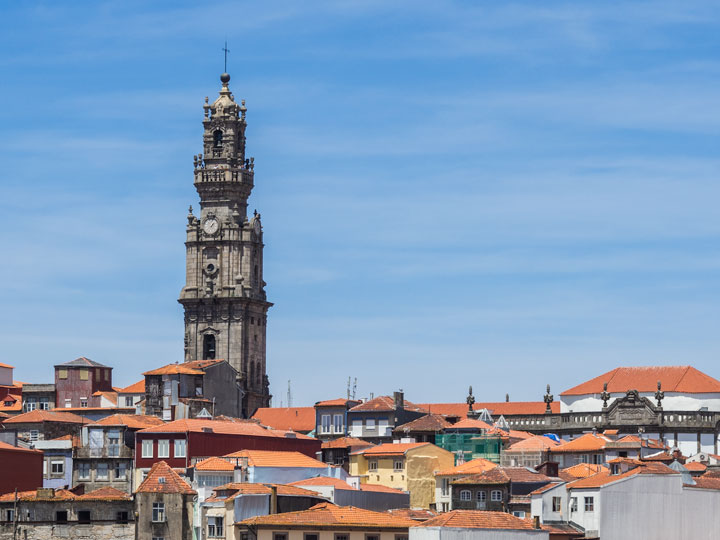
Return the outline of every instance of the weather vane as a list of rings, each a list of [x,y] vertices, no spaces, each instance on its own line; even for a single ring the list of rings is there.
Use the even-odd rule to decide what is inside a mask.
[[[225,45],[223,49],[220,49],[224,51],[224,72],[227,73],[227,57],[229,50],[227,47],[227,40],[225,40]]]

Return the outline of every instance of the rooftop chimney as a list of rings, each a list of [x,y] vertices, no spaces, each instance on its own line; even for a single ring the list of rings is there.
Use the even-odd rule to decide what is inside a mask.
[[[394,405],[395,409],[404,409],[404,394],[402,390],[394,392]]]
[[[540,523],[540,517],[538,516],[533,516],[533,525],[535,529],[539,529],[541,528]]]

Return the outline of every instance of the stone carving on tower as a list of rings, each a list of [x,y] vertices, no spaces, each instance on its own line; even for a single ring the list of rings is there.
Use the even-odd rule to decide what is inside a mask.
[[[270,394],[266,368],[266,333],[267,311],[273,305],[267,301],[263,276],[263,232],[260,215],[256,210],[250,220],[247,215],[248,198],[254,185],[254,158],[246,158],[246,109],[244,100],[237,104],[229,88],[230,75],[223,73],[220,78],[222,85],[218,98],[211,104],[205,97],[203,128],[203,153],[194,157],[194,184],[200,197],[200,215],[196,218],[191,207],[187,218],[186,265],[186,283],[178,301],[183,305],[185,314],[185,361],[212,359],[225,359],[236,369],[243,392],[243,414],[248,417],[259,407],[269,407]]]

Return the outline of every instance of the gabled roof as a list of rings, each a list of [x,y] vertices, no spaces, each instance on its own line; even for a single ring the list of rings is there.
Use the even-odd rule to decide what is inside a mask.
[[[636,467],[621,474],[610,474],[610,472],[603,472],[584,478],[579,479],[569,483],[568,486],[569,489],[587,489],[598,488],[621,479],[626,478],[640,474],[679,474],[667,466],[661,463],[650,462]]]
[[[322,443],[322,449],[347,448],[358,448],[363,447],[374,446],[373,443],[360,439],[351,437],[340,437],[342,438],[335,439],[328,441]]]
[[[219,457],[210,457],[208,458],[196,463],[194,468],[198,471],[234,471],[235,465],[227,460]]]
[[[329,503],[321,503],[307,510],[294,512],[290,512],[253,517],[240,522],[241,526],[272,527],[278,526],[287,527],[300,527],[304,526],[319,527],[366,528],[379,529],[399,529],[404,530],[417,524],[412,520],[382,512],[376,512],[353,507],[339,507]]]
[[[580,463],[561,470],[560,475],[562,478],[571,480],[575,479],[584,478],[603,472],[610,473],[608,468],[598,464]]]
[[[56,365],[55,367],[93,367],[113,369],[110,367],[89,359],[85,357],[80,357],[76,359],[65,363]]]
[[[228,421],[201,419],[179,419],[174,421],[140,430],[139,433],[201,433],[254,436],[268,437],[287,438],[291,435],[294,438],[307,440],[311,440],[312,438],[302,434],[296,433],[289,434],[288,432],[264,427],[256,422],[250,420],[234,421]]]
[[[97,391],[92,394],[94,397],[98,397],[102,396],[103,397],[117,407],[118,396],[117,392],[103,391]]]
[[[642,438],[637,435],[627,435],[609,443],[610,448],[624,445],[648,448],[662,450],[666,450],[667,446],[661,441],[654,439]]]
[[[478,474],[468,476],[451,482],[455,484],[488,485],[503,484],[510,482],[517,483],[530,483],[549,482],[553,479],[533,469],[522,467],[498,467]]]
[[[391,493],[400,494],[407,493],[399,489],[394,488],[379,484],[366,483],[362,483],[358,485],[360,491],[374,492],[385,493]]]
[[[591,433],[585,433],[579,437],[570,441],[564,442],[555,447],[548,449],[552,453],[581,452],[596,452],[601,451],[610,440],[602,435]]]
[[[136,493],[166,493],[197,494],[186,481],[185,481],[164,461],[159,461],[154,464],[141,484],[136,491]]]
[[[4,425],[27,423],[55,422],[64,423],[68,423],[89,424],[89,420],[81,416],[66,412],[61,412],[42,410],[37,409],[32,411],[18,415],[3,421]]]
[[[353,487],[343,480],[333,477],[321,476],[314,477],[288,483],[288,485],[295,486],[331,486],[337,489],[346,490],[356,490]]]
[[[291,430],[302,433],[307,433],[315,429],[316,416],[314,407],[291,407],[287,408],[258,408],[252,418],[259,421],[263,425],[276,429]]]
[[[22,410],[22,405],[21,396],[11,394],[7,394],[4,398],[0,400],[0,412],[4,411],[10,413]],[[10,405],[4,405],[7,401]]]
[[[179,363],[172,363],[150,371],[143,373],[143,375],[170,375],[174,374],[197,375],[203,375],[206,368],[225,361],[218,358],[218,360],[201,360]]]
[[[548,437],[541,435],[537,435],[517,442],[508,447],[506,451],[512,452],[515,451],[543,451],[559,445],[560,443]]]
[[[379,396],[377,397],[354,407],[349,411],[356,412],[383,411],[395,411],[395,401],[393,397],[389,396]],[[403,405],[404,410],[419,412],[427,412],[425,409],[406,400],[404,400]]]
[[[434,414],[428,414],[396,427],[393,431],[398,433],[407,432],[438,432],[452,425],[442,416]]]
[[[446,431],[451,431],[455,429],[466,429],[487,430],[491,430],[493,426],[479,419],[464,418],[453,424],[449,424],[446,429]]]
[[[557,487],[564,484],[566,482],[550,482],[550,483],[534,490],[530,493],[530,495],[539,494],[541,494]]]
[[[314,468],[328,468],[327,464],[296,451],[245,450],[241,450],[226,455],[225,458],[248,458],[248,466],[259,467],[291,467]]]
[[[272,494],[272,487],[275,487],[277,495],[284,496],[295,496],[314,497],[323,498],[316,492],[291,485],[256,483],[241,483],[232,482],[212,489],[215,494],[207,501],[232,499],[241,495],[247,495]]]
[[[78,497],[70,491],[63,489],[55,489],[52,496],[48,496],[50,491],[40,490],[40,494],[37,490],[33,490],[18,492],[17,495],[19,501],[36,501],[59,500],[70,500]],[[10,492],[0,495],[0,502],[13,502],[15,497],[15,492]]]
[[[414,443],[387,443],[362,450],[356,453],[362,454],[367,457],[389,456],[398,455],[405,455],[408,451],[425,446],[431,445],[431,443],[425,442],[418,442]]]
[[[508,513],[502,512],[471,510],[455,510],[447,512],[416,525],[418,527],[443,527],[479,529],[529,530],[534,528],[530,522],[514,516]]]
[[[690,366],[649,366],[647,367],[619,367],[561,393],[561,396],[595,394],[600,394],[603,390],[603,385],[607,383],[607,391],[611,393],[625,393],[629,390],[636,390],[640,392],[656,392],[658,380],[661,384],[664,392],[690,393],[720,393],[720,381],[709,376]]]
[[[145,393],[145,378],[139,381],[124,388],[119,389],[117,393],[128,394],[141,394]]]
[[[445,470],[435,473],[436,476],[447,476],[464,475],[481,473],[499,466],[495,463],[483,458],[477,458],[472,460]]]
[[[126,426],[130,429],[138,430],[166,424],[165,422],[156,416],[148,415],[115,414],[113,414],[97,421],[96,424],[105,425],[122,425]]]
[[[700,462],[686,462],[684,466],[688,471],[695,472],[703,472],[707,470],[707,466],[704,464]]]
[[[5,368],[14,369],[14,366],[4,363],[0,363],[0,368]]]
[[[475,403],[473,407],[473,411],[479,411],[486,408],[493,416],[512,416],[534,414],[544,414],[546,411],[546,403],[542,401],[532,402],[495,402]],[[417,406],[431,413],[440,414],[447,416],[453,416],[466,417],[468,412],[468,407],[467,403],[424,403]],[[551,403],[551,411],[556,414],[560,412],[560,403],[556,401]]]

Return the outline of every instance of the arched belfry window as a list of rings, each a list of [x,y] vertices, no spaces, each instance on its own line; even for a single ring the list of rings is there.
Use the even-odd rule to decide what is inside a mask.
[[[203,359],[215,359],[216,351],[216,342],[215,335],[211,334],[206,334],[203,339]]]
[[[216,148],[222,147],[223,139],[223,134],[222,130],[215,130],[213,134],[213,143]]]

